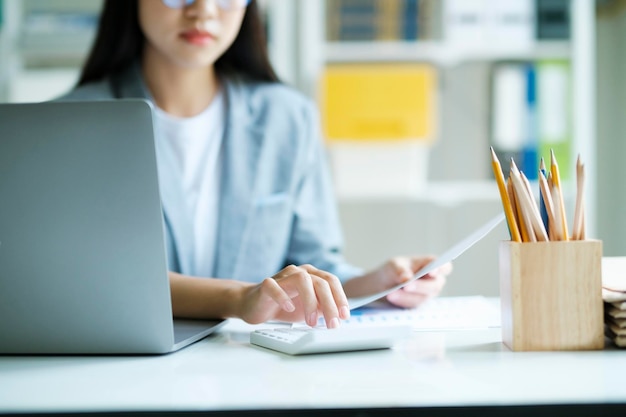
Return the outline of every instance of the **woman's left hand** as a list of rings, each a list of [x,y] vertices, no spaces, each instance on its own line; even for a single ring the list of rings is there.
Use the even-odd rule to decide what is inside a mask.
[[[391,293],[386,296],[387,301],[397,306],[405,308],[412,308],[416,307],[425,301],[438,295],[443,288],[446,282],[446,278],[452,270],[452,263],[447,263],[424,276]],[[430,262],[436,258],[428,256],[422,257],[397,257],[392,259],[379,268],[376,273],[385,287],[391,287],[411,279],[415,273]]]

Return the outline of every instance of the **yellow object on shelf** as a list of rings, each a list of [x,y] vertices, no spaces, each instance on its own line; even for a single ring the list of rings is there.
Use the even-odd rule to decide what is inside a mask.
[[[435,138],[437,105],[436,97],[437,72],[433,66],[425,64],[354,64],[352,65],[331,65],[326,68],[322,78],[320,93],[323,125],[326,138],[330,140],[384,140],[417,139],[429,142]]]

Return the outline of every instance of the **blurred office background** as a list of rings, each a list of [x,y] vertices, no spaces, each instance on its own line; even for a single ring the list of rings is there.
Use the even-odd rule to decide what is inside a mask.
[[[260,0],[265,16],[271,56],[280,77],[318,103],[344,230],[346,257],[355,264],[368,269],[397,254],[440,253],[503,210],[491,169],[489,145],[497,149],[504,166],[511,155],[531,178],[539,156],[554,148],[566,186],[568,212],[573,215],[573,165],[578,153],[585,164],[589,183],[586,190],[588,236],[604,241],[604,255],[626,255],[626,189],[622,183],[626,175],[626,118],[624,112],[626,105],[626,0]],[[44,101],[71,89],[92,40],[102,0],[0,0],[0,102]],[[509,235],[504,224],[456,260],[454,274],[450,277],[445,295],[499,295],[497,245]]]

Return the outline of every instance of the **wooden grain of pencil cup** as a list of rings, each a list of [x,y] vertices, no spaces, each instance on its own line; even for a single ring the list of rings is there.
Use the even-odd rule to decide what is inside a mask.
[[[521,242],[501,241],[499,248],[499,267],[503,341],[512,351],[589,350],[603,349],[604,345],[603,305],[601,291],[601,272],[602,242],[595,240],[583,241]]]
[[[601,271],[602,241],[586,239],[584,227],[584,212],[583,195],[584,169],[578,157],[576,207],[571,235],[568,230],[557,162],[552,152],[550,170],[547,175],[542,159],[539,175],[539,206],[535,201],[530,184],[511,160],[511,172],[507,187],[495,153],[492,148],[492,164],[500,192],[512,240],[499,242],[499,268],[502,317],[502,336],[504,344],[514,351],[598,350],[604,348],[604,333]]]

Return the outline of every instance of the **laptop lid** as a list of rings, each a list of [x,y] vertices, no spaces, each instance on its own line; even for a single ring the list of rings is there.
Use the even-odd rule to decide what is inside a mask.
[[[56,102],[0,105],[0,275],[0,353],[68,353],[89,354],[166,353],[206,336],[222,324],[222,320],[181,322],[182,334],[175,341],[166,259],[162,213],[159,192],[151,106],[144,99],[88,102]]]

